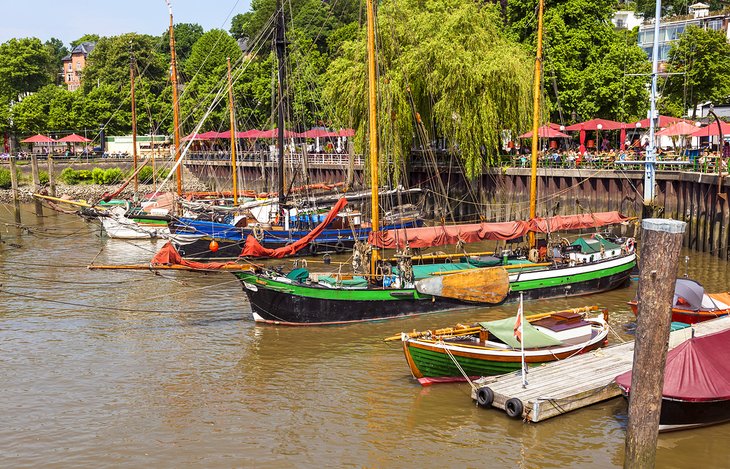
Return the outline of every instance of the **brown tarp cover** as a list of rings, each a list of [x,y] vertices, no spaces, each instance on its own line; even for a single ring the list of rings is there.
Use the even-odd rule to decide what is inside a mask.
[[[289,245],[274,249],[266,248],[262,246],[254,236],[249,235],[246,240],[241,256],[246,257],[258,257],[281,258],[293,255],[305,247],[312,241],[319,236],[324,229],[331,223],[348,202],[343,196],[335,205],[324,220],[307,235]]]
[[[369,242],[375,246],[382,248],[394,249],[406,246],[406,241],[411,248],[423,248],[454,244],[460,241],[467,243],[488,240],[509,240],[518,238],[531,231],[536,232],[551,232],[601,227],[607,225],[620,223],[630,219],[615,211],[609,212],[564,216],[557,216],[549,218],[536,218],[529,221],[448,225],[382,231],[370,234]]]

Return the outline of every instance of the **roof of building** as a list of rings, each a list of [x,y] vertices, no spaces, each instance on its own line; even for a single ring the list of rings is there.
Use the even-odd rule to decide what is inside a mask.
[[[78,54],[82,54],[86,56],[94,50],[96,42],[83,42],[74,47],[69,54],[63,57],[61,61],[70,61],[72,56]]]

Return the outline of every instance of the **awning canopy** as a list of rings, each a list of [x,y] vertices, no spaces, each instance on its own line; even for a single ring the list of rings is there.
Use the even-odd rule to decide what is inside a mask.
[[[670,116],[660,115],[658,119],[658,124],[657,124],[659,128],[664,128],[668,127],[673,124],[680,122],[685,122],[689,124],[694,124],[691,120],[674,117]],[[627,125],[630,127],[639,128],[650,128],[650,119],[647,118]]]
[[[593,119],[588,121],[565,127],[565,130],[572,131],[587,130],[585,131],[606,130],[616,130],[630,127],[630,125],[625,123],[604,119]]]
[[[561,132],[552,125],[548,124],[543,126],[538,129],[538,134],[539,138],[570,138],[567,134]],[[520,138],[532,138],[532,131],[530,131],[518,136]]]
[[[309,138],[318,138],[337,137],[339,136],[338,132],[329,130],[323,127],[316,127],[318,128],[313,128],[306,131],[301,134],[302,137]]]
[[[514,337],[514,328],[517,318],[515,317],[509,317],[505,319],[478,323],[483,327],[506,344],[514,348],[521,348],[522,344]],[[523,321],[522,327],[523,329],[522,335],[525,348],[540,348],[561,345],[561,341],[538,330],[527,321]]]
[[[30,137],[20,141],[20,143],[51,143],[55,142],[55,140],[45,135],[39,134]]]
[[[730,399],[730,329],[700,337],[691,338],[667,353],[662,397],[693,402],[697,402]],[[616,383],[623,388],[630,392],[632,374],[630,370],[616,377]]]

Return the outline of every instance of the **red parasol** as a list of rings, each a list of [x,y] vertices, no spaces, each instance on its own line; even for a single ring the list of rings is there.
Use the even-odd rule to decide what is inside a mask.
[[[20,144],[21,143],[51,143],[55,142],[55,140],[47,136],[41,134],[37,134],[37,135],[21,140]]]
[[[719,136],[719,131],[718,126],[715,121],[707,126],[701,128],[690,134],[693,137],[700,137]],[[723,136],[727,136],[730,135],[730,124],[720,121],[719,120],[722,131]]]
[[[56,141],[58,142],[71,143],[87,143],[92,141],[92,140],[84,137],[74,133],[69,135],[58,140]]]
[[[335,137],[339,136],[338,132],[329,130],[325,128],[319,127],[320,128],[315,128],[308,130],[301,134],[302,137],[309,138],[318,138]]]
[[[539,138],[569,138],[569,136],[552,127],[550,124],[542,126],[538,130],[538,134]],[[519,135],[519,138],[532,138],[532,131]]]
[[[617,130],[627,126],[627,124],[621,122],[604,119],[593,119],[588,121],[580,123],[574,124],[570,126],[565,127],[565,130],[570,131],[575,131],[584,130],[588,131],[603,130]]]
[[[263,131],[255,129],[250,129],[250,130],[239,132],[236,133],[236,138],[243,139],[253,139],[260,138],[263,132]]]
[[[658,121],[658,128],[664,128],[668,127],[673,124],[680,122],[685,122],[690,124],[694,124],[691,120],[668,116],[660,115]],[[630,125],[631,127],[640,128],[646,128],[650,127],[650,119],[647,118],[631,124]]]
[[[656,133],[656,136],[680,136],[689,135],[697,131],[699,129],[693,125],[683,121],[679,121],[660,131]]]
[[[351,128],[346,128],[348,129],[340,129],[338,133],[338,136],[343,137],[351,137],[355,135],[355,130]]]

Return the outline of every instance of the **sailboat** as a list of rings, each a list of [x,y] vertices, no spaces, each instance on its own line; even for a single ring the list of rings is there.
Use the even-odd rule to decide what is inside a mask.
[[[504,259],[497,266],[481,267],[472,262],[424,265],[413,265],[410,245],[396,243],[402,250],[397,256],[397,266],[391,266],[380,259],[380,241],[389,235],[379,232],[378,181],[378,144],[376,124],[376,97],[373,1],[367,1],[369,100],[370,166],[372,198],[372,244],[355,248],[353,263],[370,264],[368,273],[361,275],[338,272],[333,274],[310,273],[305,269],[295,269],[287,275],[263,268],[234,273],[240,280],[249,299],[255,321],[287,325],[324,325],[377,320],[464,308],[477,305],[491,305],[516,300],[522,292],[526,299],[552,298],[600,292],[626,286],[636,262],[634,250],[602,238],[580,239],[570,248],[562,250],[568,254],[562,262],[532,262],[512,257]],[[508,239],[526,234],[530,235],[534,251],[534,231],[550,231],[550,222],[556,223],[560,217],[544,220],[535,218],[537,149],[537,140],[533,139],[531,194],[531,221],[484,224],[487,231],[501,233],[485,239]],[[541,0],[538,25],[538,54],[535,77],[535,108],[539,106],[539,95],[543,4]],[[538,113],[536,109],[532,135],[538,135]],[[446,232],[462,230],[459,226],[437,228]],[[585,225],[570,223],[572,217],[563,217],[570,220],[566,225],[577,228]]]

